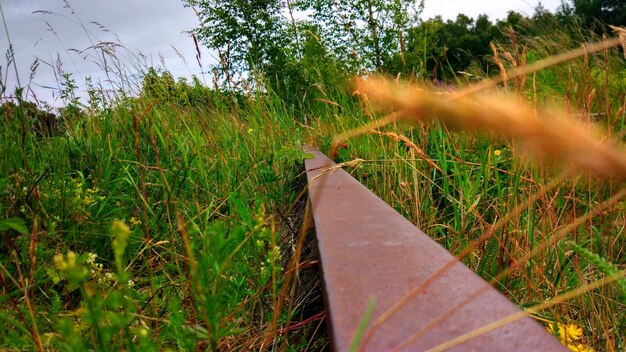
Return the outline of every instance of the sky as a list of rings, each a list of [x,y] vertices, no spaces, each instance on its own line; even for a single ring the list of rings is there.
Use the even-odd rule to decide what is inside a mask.
[[[58,93],[58,72],[70,73],[79,87],[83,86],[86,77],[91,77],[93,82],[101,82],[106,89],[108,79],[102,67],[105,63],[97,55],[98,51],[90,48],[97,42],[118,42],[124,47],[115,47],[116,55],[127,69],[128,77],[137,78],[137,63],[159,66],[163,65],[176,77],[202,76],[202,71],[196,60],[196,50],[193,39],[186,33],[200,25],[193,9],[184,7],[182,0],[0,0],[18,68],[18,76],[22,86],[27,86],[30,81],[31,64],[37,59],[39,63],[31,83],[32,92],[28,92],[28,98],[33,101],[33,93],[37,99],[58,107],[63,105]],[[505,17],[511,9],[531,16],[538,0],[425,0],[425,9],[421,17],[425,19],[440,15],[445,19],[454,19],[459,12],[474,18],[484,13],[492,20]],[[7,81],[7,91],[11,93],[18,82],[13,67],[7,67],[6,53],[9,47],[6,30],[0,25],[0,69],[3,82]],[[201,48],[201,61],[205,71],[216,60],[206,48]],[[541,0],[543,6],[553,12],[562,0]],[[115,63],[109,58],[106,63],[109,68]],[[59,71],[58,62],[62,63]]]

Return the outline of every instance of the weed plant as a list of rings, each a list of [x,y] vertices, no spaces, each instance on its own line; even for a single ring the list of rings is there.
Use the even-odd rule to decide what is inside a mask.
[[[246,350],[272,347],[283,350],[323,349],[326,340],[317,337],[324,313],[306,308],[315,293],[298,291],[300,276],[317,262],[304,258],[307,220],[300,207],[302,144],[315,144],[340,162],[363,158],[352,171],[353,175],[454,254],[471,247],[462,260],[525,309],[624,269],[626,211],[622,201],[604,202],[622,191],[621,181],[576,174],[568,165],[548,160],[531,162],[517,139],[491,131],[476,133],[458,132],[445,122],[397,121],[380,128],[368,128],[381,116],[368,105],[361,105],[351,92],[314,84],[315,94],[296,98],[306,102],[306,111],[295,109],[270,91],[245,94],[212,90],[195,81],[190,84],[174,81],[168,74],[141,67],[144,78],[138,91],[111,92],[91,86],[89,108],[79,109],[70,75],[62,86],[69,103],[54,124],[27,104],[18,90],[0,110],[0,236],[0,347],[8,349],[127,350]],[[511,42],[494,45],[494,58],[505,81],[496,88],[533,110],[556,103],[586,126],[601,125],[607,138],[622,140],[626,89],[623,53],[614,49],[586,55],[565,64],[510,79],[506,74],[546,56],[546,47],[511,33]],[[534,313],[557,335],[576,335],[577,347],[613,351],[623,350],[626,337],[623,281]],[[333,140],[355,130],[359,132],[332,147]],[[133,85],[120,69],[120,88]],[[419,88],[431,89],[430,84],[413,77]],[[447,98],[451,92],[434,92],[433,97]]]
[[[494,59],[501,69],[500,85],[479,83],[484,87],[514,96],[513,100],[493,95],[466,98],[476,93],[480,85],[443,92],[422,82],[406,85],[395,80],[366,79],[358,83],[357,92],[365,102],[364,111],[378,120],[337,136],[334,145],[341,161],[363,159],[352,173],[372,190],[475,270],[523,308],[530,308],[551,298],[584,286],[600,278],[620,273],[624,264],[624,219],[622,179],[623,150],[607,141],[621,140],[626,90],[624,83],[624,57],[621,49],[603,49],[594,54],[582,50],[577,59],[547,70],[520,75],[510,75],[528,66],[525,56],[538,56],[542,49],[518,43],[512,30],[509,48],[494,46]],[[560,329],[571,326],[583,328],[567,345],[573,350],[619,351],[624,349],[625,327],[622,279],[613,285],[603,287],[590,294],[578,296],[564,304],[551,306],[541,312],[533,311],[536,318]],[[546,105],[554,106],[558,102],[573,118],[561,118],[542,112]],[[605,159],[605,146],[616,159]],[[541,161],[533,162],[528,156],[534,153]],[[589,139],[590,130],[596,130],[596,139]],[[597,178],[606,172],[614,178]],[[446,316],[441,316],[435,322],[444,323]],[[387,116],[375,114],[382,109]],[[587,172],[579,173],[581,165]]]
[[[298,228],[298,217],[288,210],[302,187],[297,181],[301,171],[305,130],[271,94],[243,97],[179,83],[173,91],[166,76],[148,72],[141,95],[111,104],[111,108],[76,115],[63,113],[62,128],[40,133],[33,127],[37,119],[26,110],[24,102],[3,105],[1,127],[1,171],[2,243],[0,247],[1,319],[0,345],[11,350],[25,348],[83,350],[132,349],[246,349],[280,341],[277,331],[293,319],[302,320],[297,301],[277,311],[281,288],[290,259],[291,245],[299,233],[290,231],[287,222]],[[310,343],[300,327],[300,344]]]

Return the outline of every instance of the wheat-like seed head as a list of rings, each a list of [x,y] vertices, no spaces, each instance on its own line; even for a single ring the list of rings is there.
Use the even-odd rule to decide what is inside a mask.
[[[609,26],[613,31],[619,38],[620,39],[624,54],[625,59],[626,57],[626,28],[624,27],[620,27],[609,25]]]
[[[492,93],[469,97],[454,95],[441,97],[428,90],[382,78],[370,78],[365,80],[357,80],[356,85],[362,99],[378,110],[403,111],[399,118],[409,121],[425,121],[437,119],[448,125],[464,130],[476,132],[482,131],[499,133],[508,138],[512,138],[523,142],[535,156],[542,158],[548,156],[565,162],[579,168],[605,177],[626,178],[626,151],[602,137],[599,129],[593,126],[580,123],[561,112],[536,111],[526,104],[501,94]]]

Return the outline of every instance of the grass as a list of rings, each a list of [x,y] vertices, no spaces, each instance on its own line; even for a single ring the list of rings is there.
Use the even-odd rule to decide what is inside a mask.
[[[28,230],[7,228],[3,232],[2,261],[2,311],[3,329],[0,346],[17,349],[35,344],[45,348],[83,349],[89,346],[102,350],[111,346],[159,349],[176,348],[192,349],[205,344],[214,349],[265,343],[257,338],[266,335],[271,342],[276,331],[298,315],[296,301],[290,309],[275,310],[289,261],[290,245],[299,235],[285,225],[289,221],[297,229],[299,215],[288,211],[302,187],[298,182],[305,131],[280,105],[260,96],[233,111],[229,109],[184,108],[146,98],[129,99],[124,105],[93,115],[84,115],[63,135],[39,136],[29,128],[29,118],[20,107],[3,113],[2,126],[2,200],[4,216],[27,225]],[[21,126],[28,126],[24,136]]]
[[[427,86],[403,86],[394,81],[369,79],[359,82],[359,93],[368,105],[396,113],[339,136],[336,143],[350,144],[351,157],[370,161],[363,168],[355,170],[355,175],[390,204],[414,221],[522,307],[528,307],[540,320],[575,324],[584,328],[585,342],[599,350],[623,350],[624,333],[622,280],[612,287],[604,287],[593,295],[577,296],[567,304],[558,304],[540,312],[530,307],[578,287],[584,287],[599,277],[618,272],[623,262],[623,209],[621,201],[625,194],[619,187],[624,154],[620,147],[600,140],[614,139],[611,128],[620,124],[624,112],[618,101],[610,108],[606,99],[595,99],[595,92],[603,89],[588,81],[590,58],[584,57],[582,70],[585,94],[577,105],[587,110],[580,121],[540,113],[541,108],[518,101],[525,96],[524,87],[516,87],[518,102],[490,95],[469,99],[463,97],[489,85],[484,83],[441,96],[430,92]],[[372,330],[423,289],[422,284],[373,324]],[[589,176],[574,176],[578,166],[597,175],[614,175],[611,180],[594,179]],[[604,106],[608,112],[601,121],[591,121],[591,107]],[[529,163],[527,158],[519,159],[529,150],[541,157],[543,163]],[[450,126],[471,131],[486,131],[487,135],[452,132]],[[402,119],[419,125],[414,128],[401,127]],[[439,325],[453,312],[449,312],[432,322]],[[610,92],[624,97],[624,85]],[[603,133],[589,134],[598,125],[604,125]],[[607,152],[617,158],[603,164],[603,159]],[[620,67],[616,73],[604,70],[608,81],[613,73],[619,77]],[[567,169],[558,176],[559,163],[567,165]],[[386,149],[388,157],[380,158],[379,149]],[[427,123],[434,116],[444,123]],[[545,157],[550,155],[557,158],[557,164]],[[516,141],[527,141],[526,149]],[[416,332],[416,338],[427,331]],[[371,132],[375,128],[386,132]],[[600,56],[605,64],[608,58]]]
[[[600,286],[598,280],[624,271],[626,211],[621,200],[624,154],[619,145],[623,138],[626,88],[622,58],[615,48],[555,57],[548,61],[537,61],[543,52],[538,45],[523,51],[517,43],[496,48],[503,83],[490,81],[457,90],[465,93],[491,86],[492,95],[460,99],[449,92],[438,92],[421,80],[408,87],[389,81],[368,81],[359,88],[369,98],[363,106],[349,91],[318,85],[317,95],[323,97],[307,102],[307,124],[297,117],[299,112],[271,92],[244,95],[210,90],[198,84],[175,83],[168,75],[146,70],[141,90],[107,99],[104,91],[91,90],[91,109],[78,109],[70,75],[62,85],[69,102],[56,127],[22,101],[2,105],[0,123],[0,210],[0,286],[0,348],[10,349],[246,350],[250,349],[319,350],[326,345],[314,247],[310,241],[301,167],[303,144],[316,145],[349,168],[353,175],[514,301],[549,326],[575,325],[583,329],[575,344],[600,350],[623,351],[626,337],[623,281]],[[523,139],[539,157],[550,151],[554,159],[529,160]],[[563,119],[540,112],[557,104]],[[457,130],[468,127],[478,133]]]

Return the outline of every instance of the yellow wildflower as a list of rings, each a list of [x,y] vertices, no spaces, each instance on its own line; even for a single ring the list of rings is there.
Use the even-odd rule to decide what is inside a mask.
[[[582,328],[579,327],[573,324],[568,324],[565,328],[565,338],[568,340],[579,340],[582,336],[583,332]]]
[[[73,269],[76,265],[76,254],[72,251],[68,251],[66,255],[64,256],[61,254],[55,254],[53,258],[56,268],[60,270]]]
[[[66,264],[64,258],[62,254],[56,253],[53,258],[56,268],[61,270],[65,268],[66,266]]]
[[[136,217],[132,217],[129,219],[129,223],[133,226],[141,224],[141,220]]]
[[[252,128],[248,128],[247,133],[251,135],[254,131],[254,129]]]
[[[90,205],[94,203],[95,201],[94,197],[90,194],[88,193],[83,199],[83,203],[86,205]]]
[[[583,334],[583,330],[579,327],[574,324],[569,324],[565,325],[556,322],[549,325],[546,329],[551,333],[555,334],[559,339],[570,351],[579,352],[594,352],[594,350],[582,343],[578,343],[582,338]]]
[[[494,155],[497,157],[499,157],[502,153],[503,152],[499,149],[497,149],[494,151]]]
[[[73,268],[76,264],[76,254],[72,251],[68,251],[66,255],[67,262],[66,262],[69,268]]]

